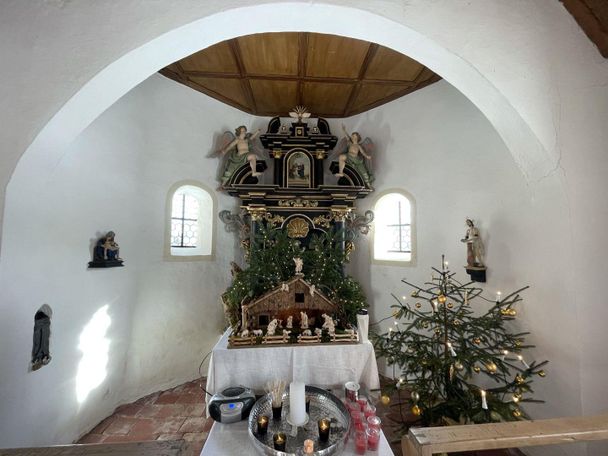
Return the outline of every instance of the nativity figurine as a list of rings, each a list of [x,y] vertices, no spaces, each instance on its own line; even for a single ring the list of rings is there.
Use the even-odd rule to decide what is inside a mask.
[[[307,329],[309,328],[308,317],[306,313],[307,312],[300,312],[300,322],[301,320],[300,328],[303,329]]]

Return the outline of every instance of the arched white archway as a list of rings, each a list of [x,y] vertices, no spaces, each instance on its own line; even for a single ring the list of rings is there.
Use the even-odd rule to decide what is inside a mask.
[[[470,99],[485,115],[505,141],[516,163],[526,178],[532,181],[542,177],[555,167],[556,159],[542,145],[532,130],[506,97],[472,65],[457,55],[440,46],[430,38],[404,25],[376,14],[354,8],[325,4],[293,3],[276,3],[237,8],[213,14],[171,31],[130,52],[109,65],[86,84],[61,108],[41,131],[21,158],[11,179],[30,178],[23,174],[36,170],[51,169],[60,158],[62,149],[104,111],[123,95],[152,74],[172,62],[219,42],[239,36],[264,32],[301,31],[335,34],[375,42],[412,57],[438,73]]]

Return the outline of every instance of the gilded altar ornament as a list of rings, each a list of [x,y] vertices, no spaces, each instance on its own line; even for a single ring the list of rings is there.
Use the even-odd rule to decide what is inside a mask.
[[[324,227],[325,228],[329,228],[331,223],[332,219],[328,214],[323,214],[325,215],[320,215],[314,218],[313,219],[313,224],[316,226]]]
[[[305,238],[308,234],[309,230],[309,226],[307,222],[303,218],[298,217],[291,219],[287,226],[287,233],[290,238]]]
[[[268,223],[274,227],[280,226],[285,220],[285,217],[281,216],[277,214],[268,213],[264,213],[263,219],[267,221]]]
[[[278,207],[318,207],[319,202],[315,200],[306,200],[299,198],[294,199],[282,200],[278,201]]]
[[[257,171],[257,162],[260,158],[255,152],[263,153],[263,148],[258,143],[253,141],[261,134],[259,129],[252,133],[247,133],[247,127],[243,125],[236,128],[234,134],[228,131],[223,134],[221,141],[221,146],[218,152],[223,156],[228,155],[224,165],[224,170],[221,179],[222,185],[226,185],[230,180],[236,171],[244,165],[249,163],[251,170],[251,176],[257,177],[263,174]]]
[[[311,115],[311,114],[306,107],[301,105],[297,105],[293,110],[294,111],[289,112],[289,116],[296,119],[298,123],[301,123],[303,119],[308,119]]]

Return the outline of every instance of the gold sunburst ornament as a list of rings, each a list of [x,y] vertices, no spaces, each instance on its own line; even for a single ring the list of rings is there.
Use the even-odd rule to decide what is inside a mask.
[[[308,223],[302,218],[298,217],[293,219],[288,223],[287,228],[287,232],[289,237],[293,239],[294,238],[304,238],[308,235],[309,229]]]

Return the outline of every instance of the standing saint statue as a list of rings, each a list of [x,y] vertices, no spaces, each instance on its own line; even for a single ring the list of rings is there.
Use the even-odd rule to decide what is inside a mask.
[[[293,258],[293,260],[295,264],[295,274],[298,275],[302,275],[303,264],[303,260],[301,258],[297,257],[295,258]]]
[[[372,157],[369,153],[373,148],[373,144],[369,137],[362,141],[361,135],[357,132],[349,133],[343,123],[342,128],[345,136],[338,144],[336,148],[339,152],[338,161],[339,166],[338,171],[335,175],[338,177],[344,177],[344,169],[347,164],[357,171],[361,176],[367,188],[372,188],[372,184],[375,179],[371,169],[371,163]]]
[[[230,152],[225,165],[223,174],[221,178],[222,185],[225,185],[239,168],[249,162],[251,169],[252,176],[256,177],[262,174],[256,170],[257,160],[260,158],[253,152],[254,148],[253,140],[261,133],[259,129],[252,134],[247,132],[247,127],[243,125],[236,128],[235,133],[225,132],[223,136],[223,143],[225,144],[219,151],[223,156]]]
[[[467,230],[465,236],[461,241],[467,244],[467,267],[484,267],[483,259],[484,251],[484,247],[479,232],[478,228],[475,227],[474,222],[468,218],[466,220]]]

